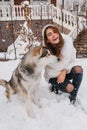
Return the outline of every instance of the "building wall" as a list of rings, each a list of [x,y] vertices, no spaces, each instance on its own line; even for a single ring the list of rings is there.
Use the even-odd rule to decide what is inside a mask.
[[[50,3],[48,4],[54,4],[56,6],[58,2],[58,0],[28,0],[30,4],[35,4],[33,5],[38,4],[41,2],[44,4]],[[6,1],[4,0],[0,0],[0,5],[3,5],[1,6],[10,4],[13,5],[21,5],[19,4],[25,0],[10,0]]]
[[[55,7],[57,3],[56,0],[51,0],[51,4],[55,5]]]
[[[49,4],[54,4],[56,6],[58,0],[28,0],[30,4],[39,4],[41,2],[44,4],[51,3]],[[25,0],[14,0],[14,4],[17,5],[18,5]]]
[[[14,5],[21,5],[19,4],[25,0],[14,0]]]

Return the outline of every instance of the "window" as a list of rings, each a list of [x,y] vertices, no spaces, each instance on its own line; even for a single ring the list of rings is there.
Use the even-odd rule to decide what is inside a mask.
[[[6,1],[11,1],[9,0],[3,0]],[[4,1],[2,0],[0,0],[0,1]]]
[[[48,1],[46,0],[32,0],[35,1]]]

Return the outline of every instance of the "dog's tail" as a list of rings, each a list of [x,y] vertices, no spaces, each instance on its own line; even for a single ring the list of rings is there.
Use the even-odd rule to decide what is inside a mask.
[[[0,81],[0,85],[1,85],[6,88],[8,83],[6,80],[1,79]]]

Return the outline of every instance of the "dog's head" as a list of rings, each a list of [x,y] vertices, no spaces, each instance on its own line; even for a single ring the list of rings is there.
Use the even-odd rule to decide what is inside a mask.
[[[23,68],[27,68],[25,69],[27,70],[31,73],[34,73],[34,71],[39,72],[43,69],[45,68],[45,66],[51,63],[53,63],[57,61],[57,57],[52,55],[49,50],[45,47],[41,45],[40,46],[34,47],[25,55],[22,61],[22,63],[21,63]],[[33,71],[31,71],[32,68]]]
[[[50,56],[52,54],[50,52],[46,47],[42,46],[42,43],[41,45],[33,48],[32,52],[32,56],[35,57],[42,58]]]
[[[46,47],[42,46],[42,43],[40,46],[36,47],[33,48],[31,52],[32,54],[32,59],[34,59],[35,63],[38,63],[39,65],[46,66],[46,65],[52,63],[55,59],[57,62],[57,57],[51,54],[50,52]]]

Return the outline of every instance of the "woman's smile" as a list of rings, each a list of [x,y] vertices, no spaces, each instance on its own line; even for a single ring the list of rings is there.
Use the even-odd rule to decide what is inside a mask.
[[[48,41],[48,43],[55,44],[59,43],[59,35],[57,32],[53,32],[55,31],[50,28],[46,30],[47,37]]]
[[[59,41],[59,38],[58,37],[51,39],[56,42],[57,41]]]

